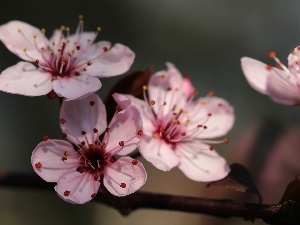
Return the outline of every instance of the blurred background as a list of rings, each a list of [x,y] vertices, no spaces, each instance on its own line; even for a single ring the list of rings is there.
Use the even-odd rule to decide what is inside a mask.
[[[167,61],[174,63],[183,74],[189,75],[200,96],[206,95],[210,90],[214,90],[215,94],[228,100],[235,107],[236,119],[235,126],[229,134],[229,144],[216,146],[217,151],[226,158],[229,163],[238,162],[246,166],[251,172],[266,203],[277,203],[289,181],[299,174],[300,142],[299,108],[277,104],[250,88],[243,75],[240,66],[240,57],[249,56],[268,63],[273,62],[268,57],[268,51],[275,50],[279,58],[286,64],[286,59],[290,51],[300,43],[300,18],[298,1],[262,0],[243,1],[231,0],[167,0],[137,1],[131,0],[123,1],[101,0],[95,1],[87,0],[79,2],[54,0],[50,2],[34,0],[28,1],[9,0],[0,2],[0,25],[14,19],[21,20],[40,28],[46,28],[49,38],[53,30],[63,25],[69,26],[74,31],[77,25],[79,13],[84,15],[85,30],[94,31],[99,25],[103,28],[97,40],[108,40],[114,43],[119,42],[128,46],[136,53],[135,62],[128,73],[153,66],[155,71],[164,69]],[[250,224],[242,219],[217,219],[207,216],[177,212],[150,210],[139,210],[126,217],[122,217],[117,211],[94,202],[83,205],[73,205],[63,202],[54,192],[0,187],[0,223],[12,225],[17,224],[27,225],[38,224],[48,225],[57,224],[84,224],[88,225],[105,224],[137,224],[141,225],[164,224],[204,224],[208,225],[231,224]],[[59,104],[57,100],[50,100],[45,97],[26,97],[0,92],[0,140],[1,144],[0,171],[16,171],[33,172],[30,162],[31,152],[46,133],[53,138],[60,138],[60,129],[58,121]],[[148,173],[148,181],[142,190],[163,193],[214,198],[232,198],[238,201],[244,200],[243,196],[237,195],[233,192],[214,187],[207,189],[205,184],[188,180],[177,168],[167,173],[156,170],[149,163],[144,163]],[[0,44],[0,71],[17,63],[19,59]],[[122,76],[109,79],[102,79],[103,87],[98,93],[100,97],[106,98],[110,89]],[[257,202],[251,196],[246,201]],[[264,224],[259,219],[254,224]]]

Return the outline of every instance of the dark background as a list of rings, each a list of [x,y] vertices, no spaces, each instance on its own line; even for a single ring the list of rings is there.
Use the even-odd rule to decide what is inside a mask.
[[[199,93],[200,97],[214,89],[216,95],[225,98],[234,106],[236,114],[236,124],[229,135],[230,141],[228,145],[217,146],[217,150],[228,159],[229,163],[241,160],[238,156],[241,133],[246,133],[249,128],[270,118],[281,124],[284,128],[293,124],[299,119],[298,108],[276,104],[269,99],[250,88],[243,75],[240,66],[240,58],[245,55],[267,62],[272,62],[266,55],[271,50],[275,50],[279,58],[286,64],[286,58],[290,51],[300,43],[300,18],[298,1],[260,0],[243,1],[233,0],[184,0],[159,0],[143,1],[125,0],[45,1],[22,1],[12,0],[0,2],[0,25],[14,19],[21,20],[39,28],[46,28],[48,38],[53,30],[63,25],[69,26],[74,31],[77,25],[79,13],[84,15],[86,31],[95,30],[99,25],[103,28],[97,40],[108,40],[114,43],[119,42],[128,46],[136,53],[136,59],[129,72],[145,69],[152,65],[156,71],[164,69],[167,61],[174,63],[182,73],[189,75]],[[115,211],[96,203],[76,206],[63,202],[54,192],[0,188],[0,224],[20,224],[28,225],[37,224],[50,225],[55,224],[144,224],[200,224],[214,224],[210,218],[192,214],[144,210],[137,211],[125,219]],[[59,101],[49,100],[45,97],[25,97],[0,92],[0,139],[1,145],[0,170],[33,172],[30,162],[31,153],[45,133],[54,138],[61,137],[58,119]],[[148,181],[143,189],[148,191],[207,197],[213,195],[205,190],[205,185],[188,180],[176,168],[168,173],[155,170],[150,164],[144,163],[149,172]],[[20,60],[7,50],[4,45],[0,43],[0,67],[1,71]],[[110,79],[102,79],[103,87],[98,93],[104,99],[109,90],[121,76]],[[222,220],[215,224],[245,224],[241,218],[236,220]],[[250,169],[255,173],[255,164],[250,164]],[[255,156],[258,160],[264,153],[259,152]]]

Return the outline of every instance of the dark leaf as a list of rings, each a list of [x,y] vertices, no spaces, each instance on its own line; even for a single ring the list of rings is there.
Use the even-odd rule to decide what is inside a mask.
[[[114,93],[130,94],[138,98],[143,98],[143,86],[148,84],[148,81],[153,71],[153,67],[150,67],[144,71],[138,71],[134,72],[127,76],[123,78],[113,87],[108,96],[105,102],[105,104],[107,112],[107,117],[108,121],[110,121],[115,112],[115,108],[116,104],[112,96],[113,92]]]
[[[239,164],[235,163],[234,163],[230,165],[231,170],[229,174],[224,178],[220,180],[216,181],[214,181],[208,184],[207,187],[212,186],[218,186],[228,188],[239,192],[248,193],[252,193],[257,195],[259,199],[259,203],[263,202],[262,201],[262,198],[253,180],[249,171],[243,166]]]
[[[289,183],[280,201],[280,204],[284,202],[289,200],[293,200],[299,202],[300,202],[300,176],[299,176],[294,179],[294,180]]]

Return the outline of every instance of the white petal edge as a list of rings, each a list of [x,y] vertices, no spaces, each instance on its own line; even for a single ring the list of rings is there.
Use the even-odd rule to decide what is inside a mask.
[[[117,43],[106,52],[105,52],[100,56],[94,60],[92,65],[86,68],[86,74],[93,76],[102,77],[109,77],[119,75],[124,73],[128,71],[130,68],[134,60],[135,56],[134,52],[126,46],[125,46],[121,44]]]
[[[144,185],[147,179],[147,174],[144,167],[140,161],[135,165],[132,163],[134,159],[130,157],[121,157],[116,161],[107,166],[103,181],[104,185],[110,193],[116,196],[125,196],[135,192]],[[123,182],[126,186],[121,187]]]
[[[86,75],[78,75],[80,76],[63,77],[59,77],[58,75],[58,79],[53,81],[53,90],[61,97],[65,97],[67,101],[68,100],[73,100],[83,98],[95,92],[100,89],[102,85],[98,78]]]
[[[112,119],[108,126],[110,130],[105,135],[102,142],[106,143],[106,151],[112,155],[112,156],[116,154],[123,155],[129,154],[136,149],[141,140],[143,136],[138,134],[139,130],[143,130],[143,126],[142,119],[139,112],[136,107],[131,105],[127,108],[117,113]],[[124,145],[125,146],[121,147],[120,142],[124,141]]]
[[[8,93],[17,94],[28,96],[39,96],[44,95],[48,93],[52,90],[51,74],[44,72],[38,70],[32,63],[26,62],[20,62],[15,65],[8,68],[3,71],[0,76],[0,90]]]
[[[139,146],[139,150],[141,154],[145,159],[151,163],[157,168],[163,171],[168,171],[170,170],[179,164],[179,158],[169,144],[165,143],[164,141],[154,137],[144,136],[144,137]]]
[[[267,86],[267,82],[270,71],[267,70],[267,65],[255,59],[247,57],[242,57],[241,60],[241,64],[242,70],[250,86],[259,92],[263,94],[267,94],[267,89],[266,91]]]
[[[73,168],[75,170],[80,164],[78,153],[74,149],[72,145],[69,142],[61,140],[50,140],[40,142],[33,151],[31,161],[34,171],[43,179],[48,182],[57,182],[60,176],[66,171]],[[68,153],[67,160],[61,160],[66,150]],[[41,166],[39,169],[39,165]]]
[[[89,173],[82,173],[78,172],[75,170],[69,170],[64,173],[61,176],[58,181],[56,187],[55,185],[55,190],[60,197],[67,202],[74,204],[83,204],[93,199],[92,195],[97,194],[98,190],[100,186],[100,182],[99,181],[95,181],[94,178],[93,174]]]
[[[66,123],[61,123],[61,127],[62,131],[66,133],[68,138],[72,143],[76,144],[80,144],[81,141],[86,141],[85,137],[86,137],[90,144],[94,143],[98,138],[100,134],[104,131],[107,126],[106,117],[106,112],[105,107],[98,95],[92,94],[83,99],[68,101],[63,101],[60,112],[60,118],[66,119]],[[94,133],[93,128],[98,129],[98,133]],[[82,130],[86,132],[85,136],[82,134]],[[92,101],[95,105],[90,105]]]
[[[14,20],[0,26],[0,39],[9,50],[13,53],[17,55],[24,60],[33,62],[37,59],[42,59],[40,51],[41,47],[47,48],[49,43],[47,39],[41,30],[27,23],[20,21]],[[25,54],[24,49],[27,49]],[[36,36],[36,38],[33,37]]]
[[[180,160],[179,169],[189,178],[195,181],[199,181],[206,182],[212,181],[219,180],[227,176],[230,171],[230,169],[226,162],[226,160],[222,157],[214,150],[210,151],[208,146],[204,144],[199,141],[192,141],[194,142],[179,143],[177,146],[177,151],[180,156]]]

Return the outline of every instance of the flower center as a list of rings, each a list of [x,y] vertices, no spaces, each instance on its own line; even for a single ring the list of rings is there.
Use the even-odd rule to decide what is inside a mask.
[[[42,29],[41,35],[33,34],[33,52],[24,47],[23,51],[29,59],[35,63],[38,67],[38,68],[52,74],[52,79],[57,79],[57,77],[65,77],[78,75],[82,71],[84,71],[87,67],[92,65],[92,62],[109,49],[106,46],[99,50],[93,43],[101,29],[100,27],[97,28],[97,32],[83,32],[83,20],[81,15],[79,18],[79,23],[75,34],[70,35],[70,27],[61,26],[60,30],[55,31],[53,36],[49,42],[45,36],[45,29]],[[30,41],[28,37],[23,33],[21,29],[18,29],[18,33],[20,33],[26,41]]]

